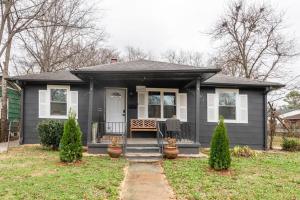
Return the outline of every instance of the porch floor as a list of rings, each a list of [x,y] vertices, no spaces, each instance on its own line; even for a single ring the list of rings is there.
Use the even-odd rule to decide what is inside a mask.
[[[127,140],[127,144],[157,144],[157,139],[155,138],[128,138]],[[193,144],[195,143],[191,140],[185,139],[181,140],[177,140],[177,144]],[[110,144],[111,142],[111,140],[107,138],[105,139],[101,139],[101,141],[96,143],[106,144]],[[167,140],[165,139],[163,140],[164,144],[167,144]],[[123,143],[122,139],[121,137],[119,143]]]

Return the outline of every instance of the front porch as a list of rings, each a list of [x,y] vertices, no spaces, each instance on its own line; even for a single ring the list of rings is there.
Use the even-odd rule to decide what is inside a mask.
[[[158,152],[162,154],[163,146],[167,144],[167,138],[169,137],[176,138],[178,149],[179,147],[180,154],[198,154],[199,152],[200,143],[197,143],[195,135],[193,134],[194,124],[189,122],[181,122],[180,131],[175,133],[169,132],[167,130],[165,122],[157,122],[159,128],[158,132],[142,132],[144,131],[135,132],[131,138],[129,133],[130,127],[130,123],[114,122],[94,122],[93,124],[91,141],[88,145],[88,149],[89,153],[102,154],[107,153],[107,148],[112,142],[112,138],[117,137],[119,143],[123,148],[124,154],[132,152],[132,150],[140,150],[139,152],[145,153],[146,152]]]
[[[158,148],[161,153],[167,137],[176,137],[178,146],[181,153],[187,154],[192,153],[199,153],[200,141],[200,84],[220,70],[219,69],[205,68],[197,68],[150,61],[136,61],[131,67],[130,63],[117,63],[108,68],[108,66],[96,66],[85,70],[71,71],[79,78],[89,83],[88,121],[87,134],[87,139],[88,151],[91,153],[106,153],[107,146],[111,143],[112,136],[118,136],[126,154],[126,146],[150,146],[154,148]],[[133,132],[133,138],[129,137],[130,133],[130,120],[137,119],[154,120],[159,123],[159,131],[153,131],[152,137],[150,131]],[[181,125],[180,131],[173,135],[165,129],[165,121],[170,118],[175,118],[181,121]]]

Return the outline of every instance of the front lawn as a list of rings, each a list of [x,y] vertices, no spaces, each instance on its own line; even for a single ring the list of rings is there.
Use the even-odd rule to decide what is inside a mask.
[[[0,193],[1,199],[117,199],[119,194],[119,188],[120,184],[123,179],[123,169],[126,163],[124,159],[112,160],[107,157],[83,157],[82,162],[69,165],[65,165],[59,162],[58,152],[44,150],[38,146],[32,147],[24,147],[12,148],[8,154],[4,153],[0,154]]]
[[[262,199],[266,200],[281,199],[289,199],[293,200],[300,199],[300,153],[289,153],[279,152],[275,154],[267,153],[262,153],[254,158],[233,158],[231,170],[229,173],[214,172],[208,168],[208,159],[178,159],[173,161],[167,160],[163,163],[164,170],[168,180],[179,199],[223,199]]]

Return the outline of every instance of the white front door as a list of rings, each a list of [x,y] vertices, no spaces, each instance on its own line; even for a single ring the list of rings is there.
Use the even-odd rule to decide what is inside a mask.
[[[125,105],[126,99],[126,89],[110,88],[106,90],[106,132],[109,133],[120,134],[124,133],[126,126],[126,109]]]

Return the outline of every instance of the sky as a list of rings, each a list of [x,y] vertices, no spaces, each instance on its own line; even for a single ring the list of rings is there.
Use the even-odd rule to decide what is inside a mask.
[[[137,47],[149,52],[155,57],[160,56],[162,52],[171,49],[181,49],[189,51],[195,51],[202,52],[205,56],[214,51],[214,45],[207,33],[222,14],[229,0],[136,0],[95,0],[101,9],[101,24],[105,26],[105,29],[109,36],[105,45],[119,49],[122,53],[127,45]],[[265,2],[271,4],[276,10],[285,12],[285,24],[290,35],[300,42],[300,11],[299,13],[300,4],[300,0],[270,0]],[[287,64],[288,68],[295,74],[300,74],[300,59],[298,58]],[[261,2],[260,0],[250,0]],[[300,45],[297,44],[299,49]]]

